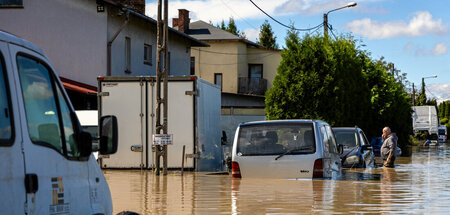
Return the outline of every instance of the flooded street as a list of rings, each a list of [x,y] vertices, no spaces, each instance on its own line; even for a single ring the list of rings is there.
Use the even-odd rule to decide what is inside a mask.
[[[450,147],[413,148],[412,157],[401,157],[396,159],[396,168],[392,169],[382,167],[370,169],[345,169],[342,178],[335,180],[289,180],[267,179],[233,179],[228,175],[209,175],[205,173],[187,173],[183,176],[178,172],[170,172],[168,176],[154,176],[153,171],[103,170],[110,187],[113,203],[114,213],[128,210],[143,214],[293,214],[316,213],[338,214],[359,213],[382,213],[447,214],[450,208]]]

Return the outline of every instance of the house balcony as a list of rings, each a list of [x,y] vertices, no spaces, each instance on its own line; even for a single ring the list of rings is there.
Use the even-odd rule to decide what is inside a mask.
[[[267,90],[267,80],[263,78],[253,78],[243,77],[239,77],[238,80],[238,93],[241,94],[263,95],[264,95]]]

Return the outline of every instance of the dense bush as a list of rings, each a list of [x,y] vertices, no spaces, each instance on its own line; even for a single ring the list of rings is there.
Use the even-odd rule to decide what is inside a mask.
[[[289,31],[286,40],[286,46],[282,53],[282,60],[279,66],[272,88],[266,92],[266,112],[268,119],[299,119],[303,118],[324,120],[334,126],[353,126],[357,125],[362,128],[369,137],[381,136],[383,126],[390,126],[399,137],[399,145],[405,145],[408,141],[412,130],[411,113],[411,105],[402,84],[396,81],[393,74],[387,72],[388,66],[385,62],[372,60],[367,52],[357,47],[356,41],[350,38],[342,37],[334,40],[318,36],[306,35],[301,39],[295,31]]]

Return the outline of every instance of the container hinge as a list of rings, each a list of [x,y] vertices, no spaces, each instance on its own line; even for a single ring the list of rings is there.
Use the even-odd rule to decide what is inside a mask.
[[[185,95],[195,95],[196,96],[197,95],[197,91],[185,91]]]
[[[97,96],[109,96],[109,92],[98,92]]]
[[[196,153],[198,154],[186,154],[186,158],[200,158],[200,154]]]

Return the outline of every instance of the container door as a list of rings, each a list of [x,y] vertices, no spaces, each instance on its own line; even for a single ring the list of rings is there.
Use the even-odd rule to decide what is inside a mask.
[[[24,181],[24,177],[25,173],[22,149],[22,138],[20,126],[20,118],[17,110],[18,106],[17,94],[14,81],[16,77],[12,69],[9,56],[8,48],[6,44],[0,41],[0,173],[0,207],[3,214],[23,214],[26,200]]]
[[[24,101],[17,112],[22,116],[23,150],[24,155],[26,191],[26,213],[31,214],[91,214],[88,174],[88,157],[81,157],[80,149],[84,146],[75,137],[80,128],[78,121],[66,94],[59,80],[45,59],[36,57],[35,53],[23,48],[15,46],[10,46],[13,65],[18,73],[18,80],[16,79],[19,100]]]
[[[169,81],[168,86],[168,133],[173,135],[173,145],[168,146],[168,168],[180,168],[182,164],[182,154],[183,144],[185,147],[185,152],[187,156],[184,163],[184,168],[194,168],[195,147],[194,136],[194,96],[185,94],[188,91],[194,91],[194,81]],[[152,113],[148,132],[151,134],[155,133],[155,128],[156,118],[154,117],[156,113],[156,83],[151,89],[149,101],[153,102],[148,106],[150,114]],[[149,153],[152,157],[153,165],[154,163],[154,153]],[[163,119],[163,115],[161,111],[161,124]],[[149,136],[151,145],[151,135]],[[161,160],[161,168],[162,166],[162,158]]]
[[[103,168],[136,168],[145,167],[146,160],[144,152],[145,152],[146,133],[146,115],[145,110],[146,86],[145,82],[134,81],[126,82],[117,82],[105,81],[101,83],[101,93],[108,93],[109,95],[101,97],[101,116],[112,115],[116,115],[118,122],[118,143],[119,141],[117,153],[104,157],[103,155],[101,163]]]

